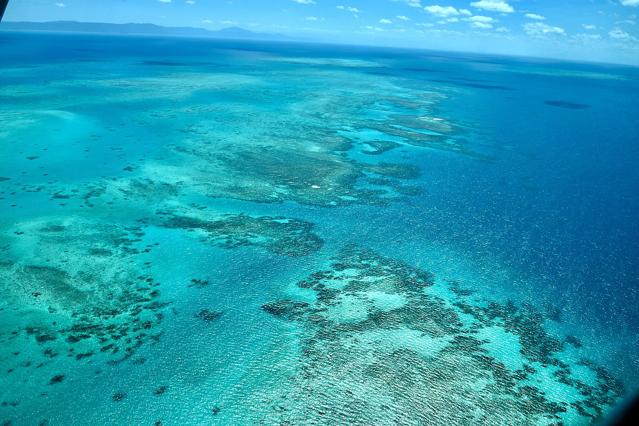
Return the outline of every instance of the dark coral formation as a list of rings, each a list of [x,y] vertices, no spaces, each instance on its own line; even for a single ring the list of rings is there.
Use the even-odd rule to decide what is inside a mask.
[[[160,396],[164,394],[168,389],[168,386],[163,386],[160,386],[154,390],[153,394],[156,396]]]
[[[50,384],[56,384],[61,383],[64,379],[64,375],[57,375],[53,377],[52,377],[49,383]]]
[[[119,402],[123,401],[126,397],[127,396],[126,393],[118,391],[112,395],[112,400],[115,402]]]
[[[223,248],[231,248],[254,245],[263,247],[276,254],[290,256],[302,256],[311,254],[322,248],[323,240],[312,231],[313,225],[304,221],[282,217],[271,217],[267,216],[255,217],[243,214],[233,215],[225,215],[208,219],[173,214],[168,212],[160,212],[159,214],[168,217],[162,224],[168,228],[172,228],[201,231],[206,241]]]
[[[290,320],[294,319],[305,313],[308,308],[309,308],[309,304],[305,302],[297,302],[290,300],[283,300],[269,303],[262,305],[262,309],[270,314],[275,316],[279,316]]]
[[[207,177],[209,172],[202,171],[203,187],[208,188],[208,195],[214,197],[224,197],[264,203],[291,201],[303,204],[333,207],[357,203],[362,204],[383,205],[394,199],[400,199],[387,188],[370,189],[365,186],[370,175],[385,176],[390,167],[378,167],[349,160],[344,151],[332,151],[329,146],[318,152],[304,152],[295,146],[287,148],[284,142],[281,147],[256,147],[250,150],[242,151],[231,149],[219,154],[218,149],[210,153],[210,146],[200,146],[179,150],[180,154],[195,158],[200,161],[205,160],[207,170],[211,167],[209,162],[216,164],[222,169],[228,171],[227,175],[214,179]],[[406,174],[396,174],[391,177],[397,179],[410,179],[417,176],[410,172]],[[401,164],[394,164],[397,170],[411,167]]]
[[[6,260],[0,266],[0,285],[7,305],[0,307],[0,313],[10,325],[14,316],[22,316],[23,320],[18,327],[0,335],[1,342],[9,347],[15,342],[22,342],[24,335],[40,348],[42,359],[39,366],[63,355],[80,361],[98,356],[110,362],[117,362],[131,357],[142,344],[156,342],[162,332],[158,329],[166,303],[161,300],[157,282],[147,273],[150,263],[142,263],[139,257],[150,249],[142,245],[143,229],[137,226],[123,227],[84,222],[68,221],[64,223],[51,222],[24,225],[24,231],[17,237],[15,245],[21,256],[14,259],[12,252],[5,252]],[[51,379],[51,384],[60,383],[65,375],[58,375]],[[58,254],[64,249],[64,257]]]
[[[212,322],[218,320],[223,314],[223,313],[219,311],[215,311],[207,309],[201,309],[195,316],[195,317],[200,319],[205,322]]]
[[[314,291],[316,301],[312,303],[288,299],[264,304],[262,310],[279,318],[300,324],[306,332],[300,370],[292,388],[278,402],[278,420],[295,423],[309,418],[315,424],[329,424],[337,419],[351,424],[429,424],[435,419],[455,424],[532,424],[538,422],[560,424],[569,416],[595,421],[624,393],[620,383],[599,367],[585,361],[581,364],[592,371],[597,379],[587,384],[572,374],[570,365],[562,359],[562,342],[544,330],[542,314],[531,306],[478,301],[456,283],[448,284],[456,297],[451,301],[437,296],[432,275],[396,260],[383,257],[356,246],[348,246],[336,256],[329,268],[312,274],[297,286]],[[517,339],[520,353],[500,354],[490,350],[494,330]],[[522,367],[509,366],[500,358],[505,355],[518,359]],[[561,397],[549,393],[549,386],[562,388]]]
[[[191,281],[187,287],[191,287],[201,289],[209,286],[210,284],[211,283],[207,280],[200,279],[194,278],[195,279],[191,279]]]

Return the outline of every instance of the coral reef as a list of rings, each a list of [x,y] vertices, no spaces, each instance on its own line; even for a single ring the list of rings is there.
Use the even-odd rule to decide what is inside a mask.
[[[211,322],[215,321],[220,318],[223,314],[222,312],[209,310],[207,309],[201,309],[195,316],[195,317],[200,319],[205,322]]]
[[[232,248],[244,246],[260,246],[276,254],[290,256],[302,256],[311,254],[322,248],[323,240],[312,231],[313,225],[304,221],[283,217],[271,217],[265,216],[255,217],[243,214],[214,216],[199,212],[190,216],[162,211],[157,213],[165,219],[161,225],[165,227],[197,232],[206,242],[222,248]],[[192,285],[200,287],[204,284],[199,281],[192,281]]]
[[[43,362],[49,362],[57,356],[64,355],[80,360],[100,355],[114,361],[128,359],[143,343],[156,341],[160,334],[158,326],[162,319],[166,303],[161,300],[157,282],[147,272],[151,263],[141,262],[141,256],[152,248],[142,245],[143,229],[137,226],[126,227],[67,218],[26,222],[15,225],[11,245],[1,253],[0,276],[0,292],[4,295],[0,311],[4,325],[0,337],[0,341],[8,347],[25,344],[25,339],[39,346]],[[59,383],[64,376],[60,375],[51,379],[51,383]]]
[[[438,287],[446,285],[435,281],[431,274],[357,246],[347,246],[334,258],[328,269],[313,273],[297,285],[314,293],[316,302],[297,301],[289,299],[264,304],[263,310],[273,316],[302,325],[306,334],[301,354],[300,371],[293,379],[291,389],[275,400],[278,421],[296,423],[303,420],[312,424],[330,424],[338,420],[352,424],[559,424],[567,420],[598,421],[623,393],[623,387],[602,368],[586,361],[580,363],[595,372],[596,380],[586,383],[573,374],[570,358],[564,356],[562,342],[544,329],[544,316],[532,307],[478,300],[456,283],[447,284],[455,298],[451,300],[438,296]]]

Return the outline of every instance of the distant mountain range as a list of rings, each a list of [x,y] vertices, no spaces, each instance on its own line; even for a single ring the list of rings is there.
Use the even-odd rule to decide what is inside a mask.
[[[298,39],[279,34],[253,32],[239,27],[231,27],[213,31],[202,28],[188,27],[166,27],[153,24],[143,23],[114,24],[110,23],[95,23],[71,21],[29,22],[9,22],[5,21],[0,24],[0,31],[35,31],[58,32],[88,33],[122,35],[145,35],[168,36],[201,37],[224,39],[262,40],[275,41],[293,41]]]

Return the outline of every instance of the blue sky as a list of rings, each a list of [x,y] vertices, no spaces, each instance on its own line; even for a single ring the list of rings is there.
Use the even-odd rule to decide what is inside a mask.
[[[639,0],[143,0],[10,0],[5,19],[13,21],[24,20],[34,21],[69,20],[122,23],[133,22],[148,22],[162,25],[204,27],[212,30],[236,25],[258,32],[274,32],[302,37],[316,41],[510,54],[639,64]]]

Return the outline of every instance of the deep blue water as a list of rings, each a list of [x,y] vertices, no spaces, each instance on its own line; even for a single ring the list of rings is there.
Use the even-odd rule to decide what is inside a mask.
[[[551,420],[574,424],[598,423],[639,388],[639,226],[639,145],[639,70],[629,67],[438,52],[290,44],[73,35],[0,33],[0,186],[0,368],[0,418],[27,425],[46,418],[51,424],[113,424],[302,423],[404,424],[431,423],[546,424]],[[405,289],[417,269],[434,274],[421,293]],[[142,299],[127,295],[135,280],[159,285],[136,292]],[[373,156],[370,143],[395,142]],[[452,344],[471,335],[479,346]],[[499,309],[510,299],[518,310]],[[503,365],[510,377],[499,380]],[[452,282],[474,295],[463,295]]]

